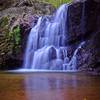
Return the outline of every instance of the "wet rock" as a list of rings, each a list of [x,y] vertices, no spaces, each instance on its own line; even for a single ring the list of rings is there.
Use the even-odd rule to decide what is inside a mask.
[[[56,58],[57,53],[56,55],[56,49],[53,47],[52,47],[49,49],[49,53],[50,57],[49,55],[50,59],[49,57],[50,61],[56,59],[57,57]]]
[[[79,0],[72,0],[74,1],[70,6],[69,4],[68,17],[68,35],[67,44],[69,44],[70,50],[68,52],[71,58],[77,46],[77,44],[81,43],[81,41],[86,41],[84,46],[80,49],[78,50],[77,57],[77,69],[82,70],[86,70],[98,72],[100,67],[100,55],[99,50],[100,52],[100,46],[99,42],[100,38],[100,7],[100,3],[98,1],[94,0],[87,0],[83,1]],[[69,52],[74,51],[71,53]]]

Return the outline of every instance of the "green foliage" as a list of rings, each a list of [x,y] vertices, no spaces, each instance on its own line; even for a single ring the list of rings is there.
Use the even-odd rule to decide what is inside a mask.
[[[15,53],[19,52],[20,40],[21,40],[20,33],[20,28],[17,24],[16,28],[15,26],[11,32],[9,32],[10,43],[11,42],[12,42],[11,45],[12,43],[12,48],[14,53],[17,54]]]
[[[71,2],[73,0],[40,0],[43,1],[50,3],[54,6],[57,7],[61,5],[62,4]]]
[[[18,25],[14,27],[12,31],[11,32],[8,26],[9,22],[9,20],[7,16],[6,17],[2,17],[0,20],[0,28],[1,32],[5,35],[6,39],[10,39],[8,40],[14,42],[15,45],[19,45],[20,43],[20,27]]]
[[[13,28],[13,26],[11,26],[10,21],[10,17],[9,16],[5,16],[1,18],[0,19],[0,65],[5,65],[5,63],[3,63],[6,58],[7,55],[16,55],[14,56],[18,55],[21,50],[21,44],[20,46],[21,42],[20,29],[20,28],[18,24]]]
[[[11,32],[9,32],[9,36],[12,41],[17,45],[19,45],[20,41],[20,29],[18,25],[16,27],[15,26]]]
[[[13,30],[13,35],[15,39],[15,43],[18,45],[20,42],[20,30],[19,26],[16,26]]]

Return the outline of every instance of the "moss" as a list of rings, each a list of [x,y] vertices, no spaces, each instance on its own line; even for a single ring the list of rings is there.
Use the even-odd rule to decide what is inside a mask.
[[[12,30],[12,31],[9,32],[9,36],[11,44],[12,44],[12,48],[14,53],[15,54],[19,52],[20,44],[21,37],[20,36],[20,28],[17,24]]]
[[[8,55],[9,52],[13,54],[16,54],[17,52],[17,55],[20,50],[20,39],[21,41],[20,32],[20,28],[17,24],[11,31],[11,27],[10,29],[11,26],[8,25],[10,25],[9,22],[9,17],[7,16],[3,17],[0,19],[0,33],[1,31],[0,35],[1,33],[2,37],[0,37],[0,46],[1,50],[0,51],[0,56],[3,52],[3,54],[7,53]]]
[[[46,2],[47,2],[51,4],[56,7],[58,7],[62,4],[71,2],[73,0],[40,0]]]
[[[11,40],[15,40],[15,43],[18,45],[20,42],[20,28],[17,24],[17,27],[16,25],[10,33],[9,31],[9,36]]]

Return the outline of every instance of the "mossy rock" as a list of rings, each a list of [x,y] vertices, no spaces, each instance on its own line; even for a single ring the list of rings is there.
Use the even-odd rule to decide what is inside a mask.
[[[17,25],[13,28],[12,29],[11,31],[10,20],[9,16],[5,16],[1,18],[0,21],[0,66],[5,66],[5,62],[7,58],[8,60],[9,56],[18,55],[18,54],[20,51],[20,38],[21,40],[20,35],[20,29],[19,25]]]
[[[8,22],[9,20],[7,16],[3,17],[0,19],[0,27],[3,28],[7,25],[8,25]]]

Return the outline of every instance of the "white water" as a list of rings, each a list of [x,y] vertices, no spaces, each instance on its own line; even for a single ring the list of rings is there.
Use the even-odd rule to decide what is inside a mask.
[[[67,38],[67,24],[66,26],[67,21],[67,17],[68,5],[64,4],[65,5],[62,5],[52,17],[53,18],[41,17],[39,18],[36,26],[32,28],[32,29],[29,36],[26,50],[24,62],[24,65],[23,65],[25,69],[40,70],[76,70],[76,60],[77,62],[76,55],[77,53],[79,48],[85,43],[83,42],[81,43],[74,53],[72,58],[69,62],[69,59],[67,53],[67,47],[65,45],[65,41]]]

